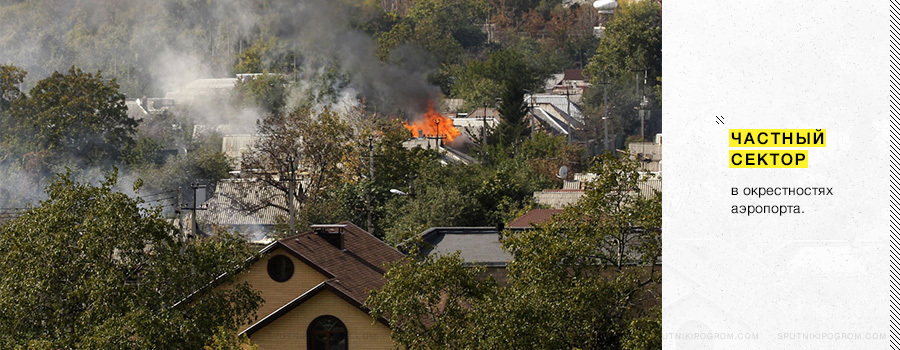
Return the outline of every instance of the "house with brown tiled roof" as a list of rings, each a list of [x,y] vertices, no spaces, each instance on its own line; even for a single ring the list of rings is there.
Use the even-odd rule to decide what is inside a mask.
[[[562,209],[533,209],[509,223],[506,227],[513,228],[528,229],[533,228],[533,225],[537,224],[541,224],[549,220],[552,216],[562,212]]]
[[[364,304],[370,292],[383,286],[386,265],[403,257],[401,253],[352,223],[342,223],[333,225],[313,225],[311,232],[303,233],[273,242],[261,251],[261,257],[238,276],[236,283],[247,282],[260,292],[264,302],[258,311],[256,321],[241,327],[240,333],[247,335],[252,343],[258,345],[260,350],[296,348],[321,349],[392,349],[393,345],[386,319],[374,323]]]

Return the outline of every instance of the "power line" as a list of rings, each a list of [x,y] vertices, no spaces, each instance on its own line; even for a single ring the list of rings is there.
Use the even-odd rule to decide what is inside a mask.
[[[177,196],[171,196],[173,197],[168,197],[156,199],[150,200],[145,200],[145,203],[148,203],[162,201],[166,200],[173,199],[177,198]]]
[[[177,191],[177,189],[173,189],[173,190],[164,191],[155,193],[148,194],[137,196],[138,197],[142,198],[156,196],[156,195],[165,194],[171,193]]]

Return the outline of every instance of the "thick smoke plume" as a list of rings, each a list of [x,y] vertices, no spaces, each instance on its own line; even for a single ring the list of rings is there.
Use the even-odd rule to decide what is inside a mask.
[[[367,34],[352,27],[351,21],[361,18],[359,4],[320,0],[295,1],[283,0],[230,0],[204,1],[182,0],[138,0],[125,2],[108,0],[37,0],[4,2],[0,6],[0,63],[19,65],[29,71],[29,83],[58,70],[63,71],[73,64],[87,71],[103,70],[106,77],[116,78],[130,99],[143,96],[158,97],[194,79],[232,77],[231,71],[237,57],[258,38],[276,36],[287,43],[287,49],[296,54],[293,64],[299,78],[315,76],[324,67],[334,66],[348,79],[347,84],[339,84],[338,96],[352,94],[369,101],[369,105],[388,112],[420,113],[424,111],[426,101],[436,96],[439,89],[427,83],[424,77],[436,67],[436,62],[424,51],[407,47],[396,50],[391,61],[398,64],[384,63],[377,58],[375,41]]]
[[[412,47],[400,47],[394,50],[388,63],[378,60],[376,43],[371,36],[352,25],[362,19],[360,3],[322,0],[292,1],[288,0],[4,0],[0,2],[0,63],[18,66],[30,72],[21,90],[26,91],[37,81],[56,71],[65,72],[73,65],[87,72],[102,71],[104,79],[115,78],[128,98],[160,97],[199,78],[231,78],[237,58],[259,38],[278,37],[280,48],[292,53],[291,78],[297,80],[290,90],[289,107],[311,96],[320,104],[333,104],[338,108],[355,106],[363,98],[368,107],[387,114],[421,115],[429,101],[439,96],[439,89],[426,82],[425,77],[437,67],[435,59],[423,50]],[[262,110],[240,106],[228,99],[210,99],[179,110],[190,123],[205,125],[230,125],[233,132],[252,133],[256,121],[265,114]],[[17,198],[15,206],[42,198],[45,180],[26,182],[26,177],[3,164],[0,197]],[[103,170],[82,169],[84,181],[101,181]],[[133,178],[128,174],[119,174],[123,188],[128,188]]]

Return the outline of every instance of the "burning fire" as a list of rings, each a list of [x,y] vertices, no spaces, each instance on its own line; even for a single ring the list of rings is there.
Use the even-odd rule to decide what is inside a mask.
[[[423,118],[414,121],[410,124],[404,121],[404,126],[412,133],[413,137],[439,137],[443,138],[448,142],[452,142],[455,138],[461,134],[460,130],[453,126],[453,120],[440,114],[434,110],[432,102],[430,100],[427,105],[427,110]]]

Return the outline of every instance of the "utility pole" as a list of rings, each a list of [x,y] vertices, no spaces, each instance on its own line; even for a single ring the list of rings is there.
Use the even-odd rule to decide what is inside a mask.
[[[199,235],[199,226],[197,220],[197,215],[196,211],[201,210],[206,210],[206,208],[202,208],[198,207],[198,198],[201,193],[204,195],[201,201],[201,205],[206,199],[206,185],[195,182],[190,185],[193,191],[192,207],[187,208],[183,208],[191,211],[191,223],[192,235]],[[179,192],[179,198],[180,196],[180,190]]]
[[[635,70],[635,90],[637,94],[641,96],[638,109],[638,115],[640,119],[641,123],[641,139],[642,143],[645,139],[644,133],[646,108],[649,107],[649,101],[646,97],[644,93],[643,89],[640,83],[640,76],[637,72],[643,71],[643,86],[646,86],[646,82],[649,68],[640,68]]]
[[[604,124],[604,148],[607,152],[610,151],[609,142],[609,135],[608,131],[609,127],[608,106],[608,100],[607,93],[608,83],[604,85],[604,112],[603,110],[604,118],[603,116]]]
[[[181,213],[182,201],[182,190],[179,186],[176,190],[176,203],[174,211],[178,227],[178,232],[184,233]]]
[[[436,118],[434,120],[436,126],[435,127],[435,150],[438,150],[440,147],[440,143],[442,143],[442,138],[440,132],[440,120]]]
[[[372,218],[371,199],[372,201],[372,190],[371,186],[366,193],[367,226],[367,230],[370,234],[374,234],[374,228]],[[370,135],[368,139],[369,163],[369,181],[371,185],[374,185],[374,159],[373,140],[373,136]]]
[[[566,119],[567,130],[568,128],[567,137],[567,143],[571,143],[571,137],[572,129],[570,121],[572,117],[571,118],[570,105],[571,105],[570,98],[569,82],[568,80],[564,81],[564,82],[566,86],[566,96],[567,102],[566,111],[568,119],[567,121]]]
[[[289,188],[288,195],[289,217],[289,225],[290,235],[293,235],[295,232],[295,207],[294,202],[295,180],[295,161],[293,155],[289,156],[290,169]]]
[[[483,124],[482,131],[482,148],[486,147],[487,143],[486,134],[486,108],[487,104],[486,101],[483,105],[483,111],[482,120]]]
[[[529,133],[532,140],[534,139],[535,132],[537,123],[536,120],[534,110],[534,92],[529,91],[529,105],[530,123],[531,127],[529,128],[531,129]]]

